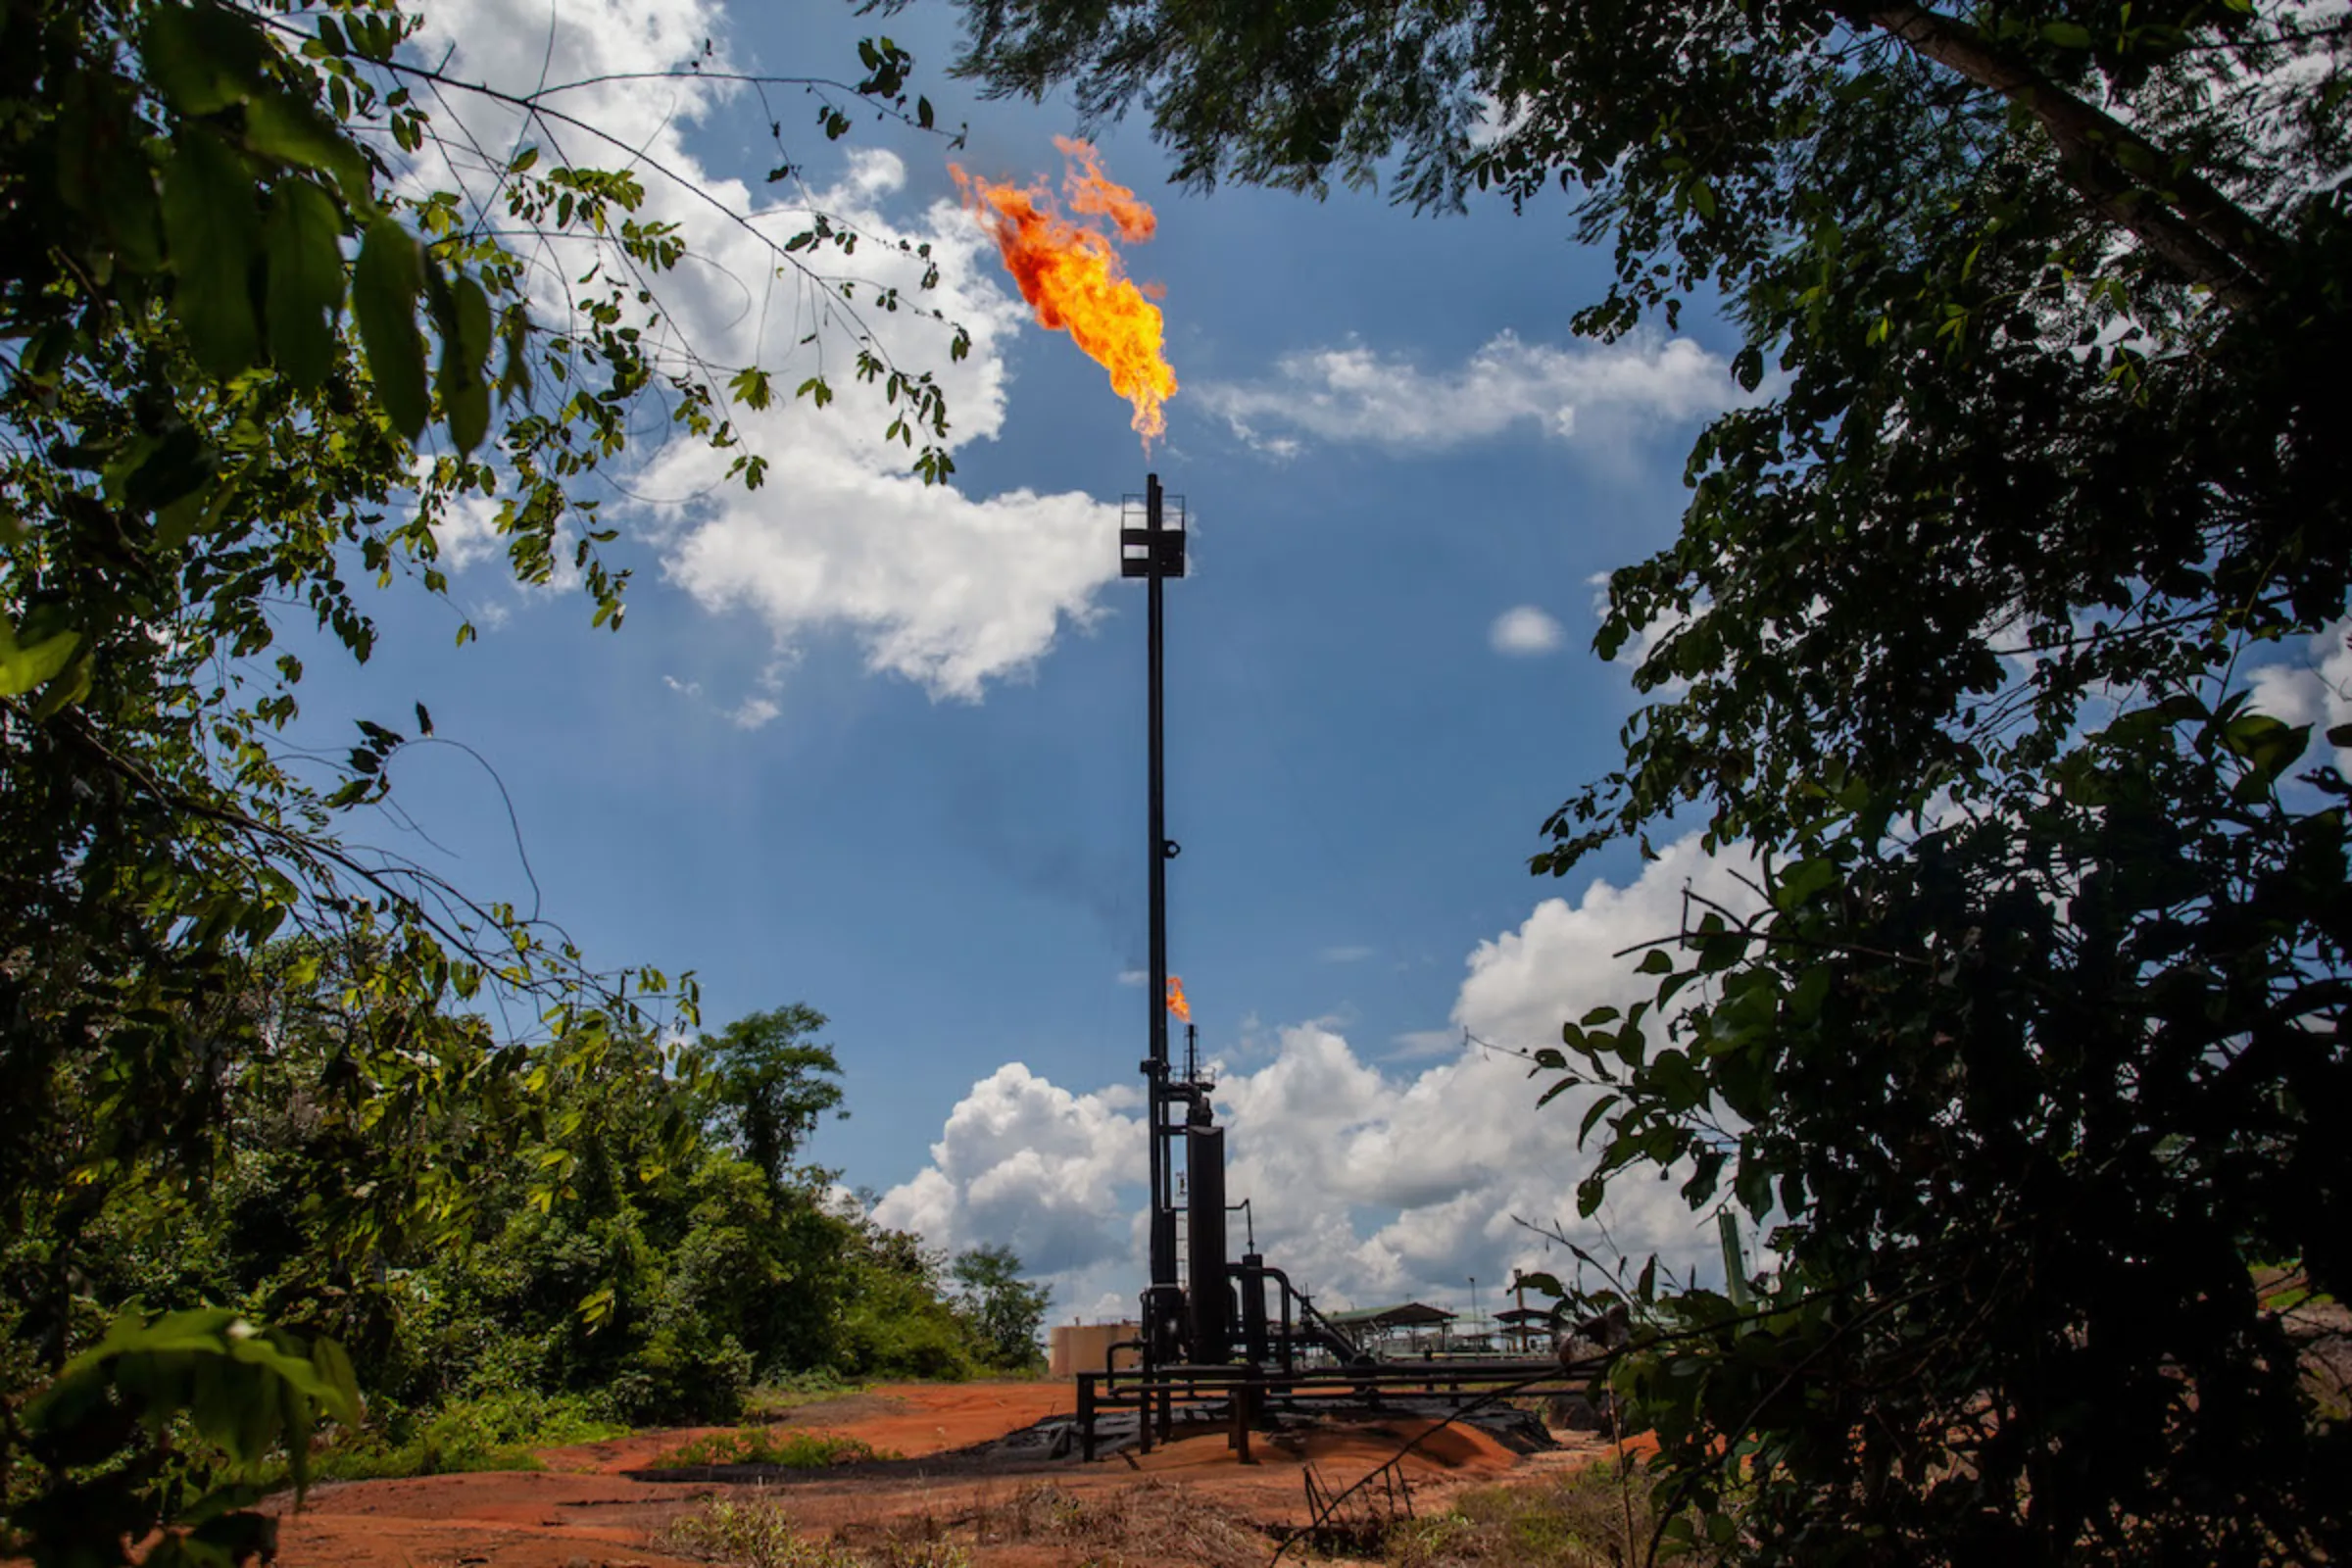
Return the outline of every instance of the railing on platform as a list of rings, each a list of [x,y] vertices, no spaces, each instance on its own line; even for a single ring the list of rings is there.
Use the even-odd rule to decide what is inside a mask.
[[[1264,1422],[1271,1400],[1339,1402],[1406,1396],[1459,1405],[1489,1398],[1503,1391],[1535,1396],[1583,1394],[1603,1360],[1564,1363],[1552,1358],[1517,1360],[1446,1360],[1369,1363],[1284,1371],[1248,1362],[1213,1366],[1163,1366],[1143,1370],[1079,1373],[1076,1412],[1081,1456],[1091,1462],[1097,1451],[1096,1418],[1108,1410],[1138,1411],[1138,1449],[1148,1453],[1155,1441],[1171,1440],[1179,1407],[1226,1403],[1223,1419],[1230,1424],[1228,1445],[1249,1464],[1250,1434]]]

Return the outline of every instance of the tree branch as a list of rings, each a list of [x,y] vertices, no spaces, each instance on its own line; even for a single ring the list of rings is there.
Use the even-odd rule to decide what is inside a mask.
[[[2283,249],[2276,235],[2218,189],[2111,116],[2004,51],[1971,24],[1904,0],[1893,5],[1850,1],[1842,10],[1850,22],[1886,32],[1917,53],[2006,98],[2034,117],[2057,146],[2066,177],[2106,219],[2134,235],[2184,278],[2206,287],[2233,313],[2257,304]]]

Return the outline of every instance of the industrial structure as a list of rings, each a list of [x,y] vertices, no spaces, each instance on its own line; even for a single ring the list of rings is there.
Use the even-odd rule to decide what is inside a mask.
[[[1164,669],[1165,583],[1187,574],[1187,535],[1184,498],[1167,496],[1154,472],[1142,496],[1127,498],[1120,536],[1122,577],[1145,579],[1147,600],[1149,1053],[1143,1062],[1150,1146],[1149,1283],[1141,1300],[1144,1367],[1223,1365],[1237,1358],[1289,1367],[1313,1348],[1344,1362],[1356,1356],[1354,1345],[1315,1313],[1311,1301],[1252,1248],[1234,1263],[1229,1254],[1223,1130],[1215,1124],[1211,1100],[1214,1084],[1200,1074],[1195,1032],[1189,1023],[1181,1073],[1170,1051],[1171,983],[1167,948],[1167,870],[1182,849],[1168,834],[1165,815]]]
[[[1169,1019],[1183,996],[1172,989],[1167,947],[1167,872],[1181,849],[1166,827],[1163,682],[1165,584],[1186,574],[1188,541],[1184,498],[1168,496],[1153,473],[1143,495],[1124,502],[1120,537],[1122,577],[1145,579],[1147,598],[1149,1044],[1143,1062],[1149,1143],[1149,1271],[1136,1338],[1105,1347],[1103,1370],[1077,1373],[1079,1438],[1087,1457],[1094,1453],[1097,1416],[1105,1410],[1134,1410],[1141,1445],[1169,1436],[1176,1409],[1215,1407],[1246,1461],[1250,1433],[1274,1399],[1378,1396],[1384,1388],[1441,1399],[1480,1399],[1500,1384],[1576,1383],[1555,1358],[1448,1360],[1440,1371],[1428,1360],[1384,1362],[1353,1333],[1328,1317],[1254,1247],[1253,1225],[1238,1261],[1230,1251],[1223,1131],[1213,1119],[1213,1082],[1202,1075],[1189,1015],[1181,1070],[1171,1055]],[[1117,1360],[1123,1351],[1141,1358],[1131,1370]]]

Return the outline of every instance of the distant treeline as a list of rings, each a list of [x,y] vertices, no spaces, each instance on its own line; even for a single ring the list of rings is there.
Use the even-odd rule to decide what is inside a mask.
[[[618,1040],[600,1055],[520,1067],[549,1077],[527,1101],[511,1093],[512,1072],[474,1072],[462,1053],[436,1072],[431,1031],[403,1009],[370,1003],[367,956],[303,943],[278,947],[222,1042],[199,1146],[154,1167],[152,1180],[94,1190],[92,1202],[27,1203],[0,1239],[0,1345],[9,1398],[20,1401],[128,1306],[158,1312],[213,1303],[349,1351],[377,1433],[420,1431],[438,1411],[478,1400],[629,1425],[732,1419],[758,1385],[821,1379],[956,1378],[1029,1365],[1046,1301],[1007,1250],[986,1248],[950,1262],[909,1234],[877,1226],[826,1169],[798,1162],[808,1131],[841,1102],[834,1052],[812,1039],[826,1019],[804,1004],[754,1015],[681,1049]],[[64,1072],[61,1089],[103,1090]]]

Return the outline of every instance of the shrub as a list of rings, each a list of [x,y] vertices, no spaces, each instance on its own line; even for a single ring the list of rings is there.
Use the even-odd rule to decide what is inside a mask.
[[[711,1434],[689,1442],[654,1460],[656,1469],[728,1465],[764,1465],[803,1470],[902,1457],[893,1451],[878,1449],[857,1438],[821,1432],[745,1428],[731,1432]]]
[[[745,1568],[969,1568],[969,1553],[928,1525],[920,1533],[885,1532],[870,1550],[853,1548],[838,1536],[820,1541],[797,1530],[780,1504],[757,1496],[749,1500],[715,1499],[672,1521],[657,1542],[666,1551]]]
[[[780,1505],[759,1498],[740,1502],[722,1497],[672,1520],[658,1540],[664,1550],[746,1568],[864,1568],[858,1558],[832,1543],[813,1540],[795,1530]]]
[[[422,1419],[396,1414],[375,1431],[319,1452],[313,1460],[313,1474],[326,1479],[357,1480],[496,1470],[534,1470],[542,1468],[533,1449],[619,1438],[629,1429],[612,1420],[601,1402],[579,1396],[544,1394],[530,1389],[511,1389],[456,1399]]]

